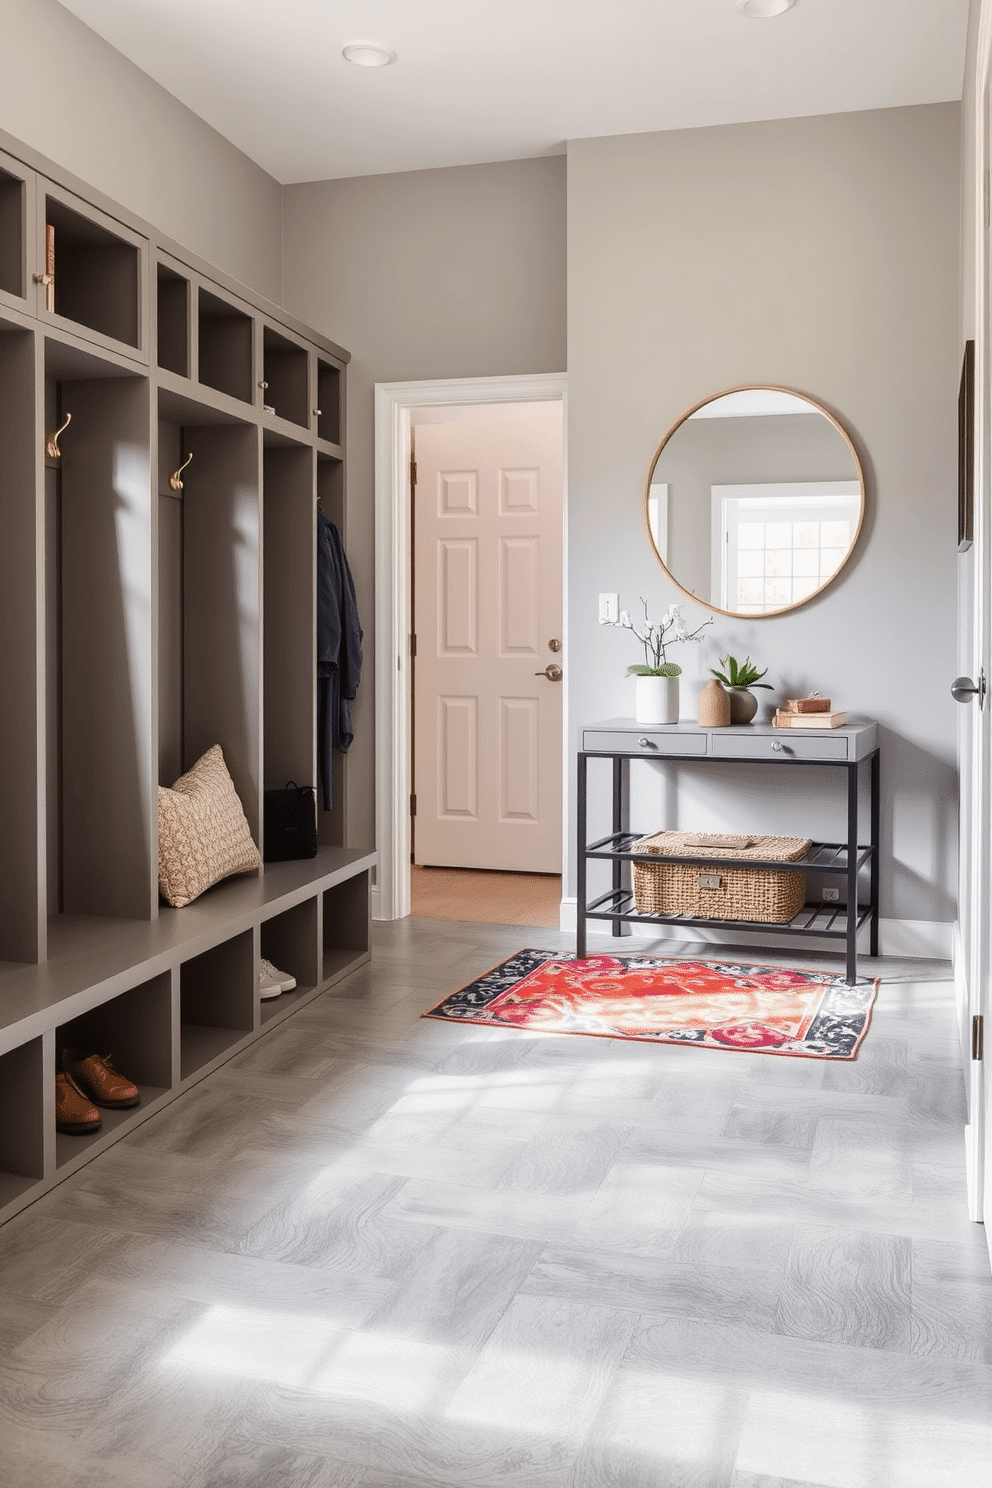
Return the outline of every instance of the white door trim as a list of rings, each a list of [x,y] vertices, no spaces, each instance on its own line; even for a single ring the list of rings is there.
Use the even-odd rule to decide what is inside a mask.
[[[985,104],[992,58],[992,0],[980,0],[975,83],[975,177],[963,187],[974,192],[974,312],[975,368],[974,372],[976,437],[974,536],[975,593],[973,597],[974,653],[976,671],[986,657],[985,617],[989,603],[988,465],[990,372],[989,365],[989,232],[985,225],[985,184],[990,165],[989,135],[990,123]],[[985,950],[962,943],[960,920],[955,927],[954,964],[959,1013],[963,1013],[962,1049],[968,1093],[969,1121],[964,1133],[969,1216],[981,1223],[988,1203],[985,1192],[989,1112],[985,1108],[986,1089],[985,1064],[970,1058],[970,1016],[978,1007],[988,1024],[991,1012]],[[989,828],[986,803],[980,798],[970,804],[977,826],[971,837],[971,857],[986,862],[989,852]],[[970,708],[959,724],[959,753],[973,724]],[[972,899],[968,907],[969,922],[985,914],[985,906]],[[974,869],[968,876],[968,887],[985,881],[984,875]],[[963,996],[962,980],[971,991],[971,1006]],[[986,1236],[992,1257],[992,1230]],[[967,961],[967,978],[962,977]]]
[[[411,544],[409,477],[411,445],[411,410],[424,407],[553,400],[562,402],[567,430],[567,379],[565,373],[376,384],[375,390],[375,611],[376,833],[378,856],[376,883],[372,891],[372,917],[378,920],[400,919],[410,914],[410,682],[409,649]],[[567,516],[567,439],[563,457],[563,563],[565,567]],[[566,690],[562,734],[563,767],[567,764],[568,707]],[[568,656],[567,586],[563,584],[563,645]],[[568,814],[563,801],[563,838]]]

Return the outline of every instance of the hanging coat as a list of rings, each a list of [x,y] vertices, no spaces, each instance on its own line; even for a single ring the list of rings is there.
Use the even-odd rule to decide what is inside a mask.
[[[328,811],[332,804],[331,755],[333,748],[345,753],[354,739],[350,704],[356,697],[361,675],[363,634],[358,612],[354,583],[339,531],[322,513],[317,514],[317,609],[318,755],[321,808]]]

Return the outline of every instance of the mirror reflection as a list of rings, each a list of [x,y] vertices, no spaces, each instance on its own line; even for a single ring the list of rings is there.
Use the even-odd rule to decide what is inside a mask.
[[[746,388],[722,394],[693,409],[666,437],[653,460],[647,483],[647,521],[657,555],[678,586],[708,607],[732,614],[757,616],[779,613],[804,602],[829,584],[850,556],[863,518],[864,486],[861,466],[848,436],[831,414],[810,399],[782,388]]]

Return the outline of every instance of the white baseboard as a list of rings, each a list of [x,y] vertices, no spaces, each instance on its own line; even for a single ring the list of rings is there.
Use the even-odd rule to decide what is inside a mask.
[[[879,947],[881,956],[949,960],[952,955],[954,923],[881,919],[879,927]],[[629,925],[630,934],[621,938],[624,942],[667,939],[718,944],[768,945],[768,938],[759,933],[703,928]],[[560,907],[560,930],[575,933],[577,918],[577,906],[575,896],[563,898]],[[605,920],[588,923],[588,936],[615,942]],[[812,936],[810,940],[823,947],[825,938]],[[862,946],[866,937],[863,931]]]
[[[385,918],[382,912],[382,897],[381,892],[378,886],[373,886],[370,891],[370,906],[371,920],[378,921]]]

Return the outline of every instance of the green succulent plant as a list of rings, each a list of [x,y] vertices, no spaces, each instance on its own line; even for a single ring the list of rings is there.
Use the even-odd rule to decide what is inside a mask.
[[[767,668],[759,671],[748,656],[741,664],[731,655],[720,659],[720,666],[726,668],[725,672],[710,668],[713,676],[727,687],[748,689],[756,687],[772,690],[772,686],[759,680],[767,674]]]

